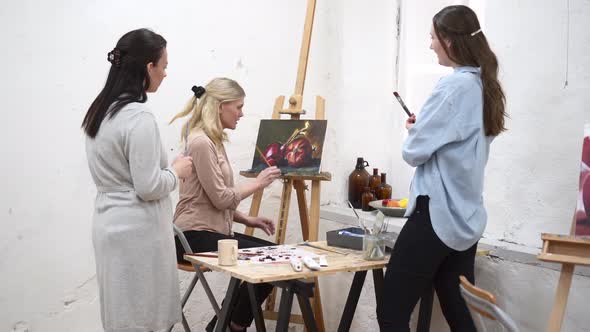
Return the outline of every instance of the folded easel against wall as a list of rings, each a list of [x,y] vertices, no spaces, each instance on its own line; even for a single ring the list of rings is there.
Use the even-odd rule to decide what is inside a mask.
[[[316,175],[304,175],[286,174],[281,177],[283,184],[275,242],[282,245],[285,241],[292,189],[296,192],[300,218],[303,241],[318,241],[321,181],[331,181],[331,174],[327,172],[322,172]],[[280,119],[282,114],[289,115],[291,119],[299,119],[305,112],[302,108],[303,95],[315,10],[316,0],[308,0],[306,16],[299,61],[295,91],[288,101],[288,107],[284,109],[285,96],[280,96],[276,98],[273,110],[272,119]],[[312,305],[319,332],[325,331],[318,280],[315,278],[314,295]],[[278,314],[275,310],[276,291],[273,292],[266,302],[266,309],[263,314],[265,319],[278,320]],[[258,216],[263,194],[263,189],[254,193],[249,213],[250,216]],[[325,99],[320,96],[316,96],[316,105],[315,120],[325,120]],[[308,188],[305,181],[311,181],[311,200],[309,210],[305,192]],[[303,317],[299,315],[291,315],[290,322],[304,324]],[[257,174],[246,172],[239,172],[243,176],[256,178]],[[244,233],[252,236],[254,229],[248,227]]]
[[[548,331],[553,332],[561,331],[562,324],[575,267],[577,265],[590,265],[590,239],[577,237],[573,236],[576,222],[575,217],[573,218],[570,235],[542,234],[543,245],[542,252],[538,255],[538,259],[549,262],[558,263],[562,265],[554,302],[549,322]]]

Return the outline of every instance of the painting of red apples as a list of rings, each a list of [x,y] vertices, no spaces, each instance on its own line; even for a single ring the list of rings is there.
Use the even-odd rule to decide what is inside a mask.
[[[299,174],[304,175],[320,173],[321,159],[327,124],[327,120],[261,120],[255,149],[253,158],[252,169],[248,172],[259,172],[269,166],[276,166],[280,168],[283,174]]]
[[[582,150],[582,154],[580,170],[580,177],[578,199],[575,218],[576,218],[575,233],[576,236],[590,236],[590,124],[586,124],[584,130],[584,136]]]

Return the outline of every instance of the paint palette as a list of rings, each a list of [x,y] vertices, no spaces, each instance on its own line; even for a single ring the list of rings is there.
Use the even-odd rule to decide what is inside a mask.
[[[290,245],[278,245],[276,246],[261,247],[241,249],[238,250],[238,261],[245,263],[259,264],[280,263],[288,263],[292,257],[302,258],[305,257],[309,257],[313,259],[319,258],[319,255]]]

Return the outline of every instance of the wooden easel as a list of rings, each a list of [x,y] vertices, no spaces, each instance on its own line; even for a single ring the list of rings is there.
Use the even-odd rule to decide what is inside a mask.
[[[538,255],[538,259],[549,262],[560,263],[562,266],[552,310],[550,317],[548,329],[549,332],[556,332],[560,331],[564,316],[574,271],[575,265],[590,265],[590,239],[573,237],[576,219],[574,218],[569,236],[565,235],[542,234],[543,245],[542,252]]]
[[[283,184],[275,242],[282,245],[285,240],[292,190],[295,189],[297,197],[303,240],[308,241],[318,241],[318,236],[321,181],[331,181],[331,174],[327,172],[322,172],[317,175],[304,176],[287,174],[282,176]],[[308,0],[306,16],[299,61],[295,91],[288,101],[288,108],[283,108],[285,96],[280,96],[276,98],[273,110],[272,119],[279,119],[282,114],[290,115],[290,119],[300,119],[300,115],[306,114],[302,107],[302,98],[306,74],[315,10],[316,0]],[[315,278],[314,296],[312,305],[319,331],[325,331],[318,280]],[[274,310],[276,294],[274,291],[267,300],[264,315],[265,319],[277,320],[279,314]],[[258,216],[263,194],[263,189],[254,193],[249,214],[251,216]],[[325,99],[316,95],[316,110],[315,119],[322,121],[325,117]],[[308,188],[304,181],[311,181],[311,202],[308,210],[305,192]],[[303,319],[301,315],[291,315],[290,321],[294,323],[303,324]],[[255,177],[256,173],[240,172],[243,177]],[[254,229],[248,227],[244,233],[252,236]]]

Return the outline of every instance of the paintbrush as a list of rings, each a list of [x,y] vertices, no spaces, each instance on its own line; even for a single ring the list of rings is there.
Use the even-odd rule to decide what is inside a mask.
[[[357,213],[352,204],[350,201],[347,201],[347,202],[349,206],[352,210],[356,217],[360,225],[367,234],[371,234],[371,232],[364,224],[364,223],[360,217]]]
[[[397,92],[393,92],[394,95],[408,116],[409,117],[411,117],[413,115],[409,110],[398,93]]]
[[[270,163],[268,161],[265,157],[263,153],[261,151],[257,145],[256,148],[256,149],[258,153],[259,153],[261,157],[268,167],[271,167]]]
[[[298,246],[308,246],[313,248],[322,250],[330,252],[337,253],[343,255],[348,255],[348,253],[347,252],[343,252],[335,249],[329,248],[324,247],[319,245],[313,244],[307,241],[306,241],[303,243],[298,244]]]

